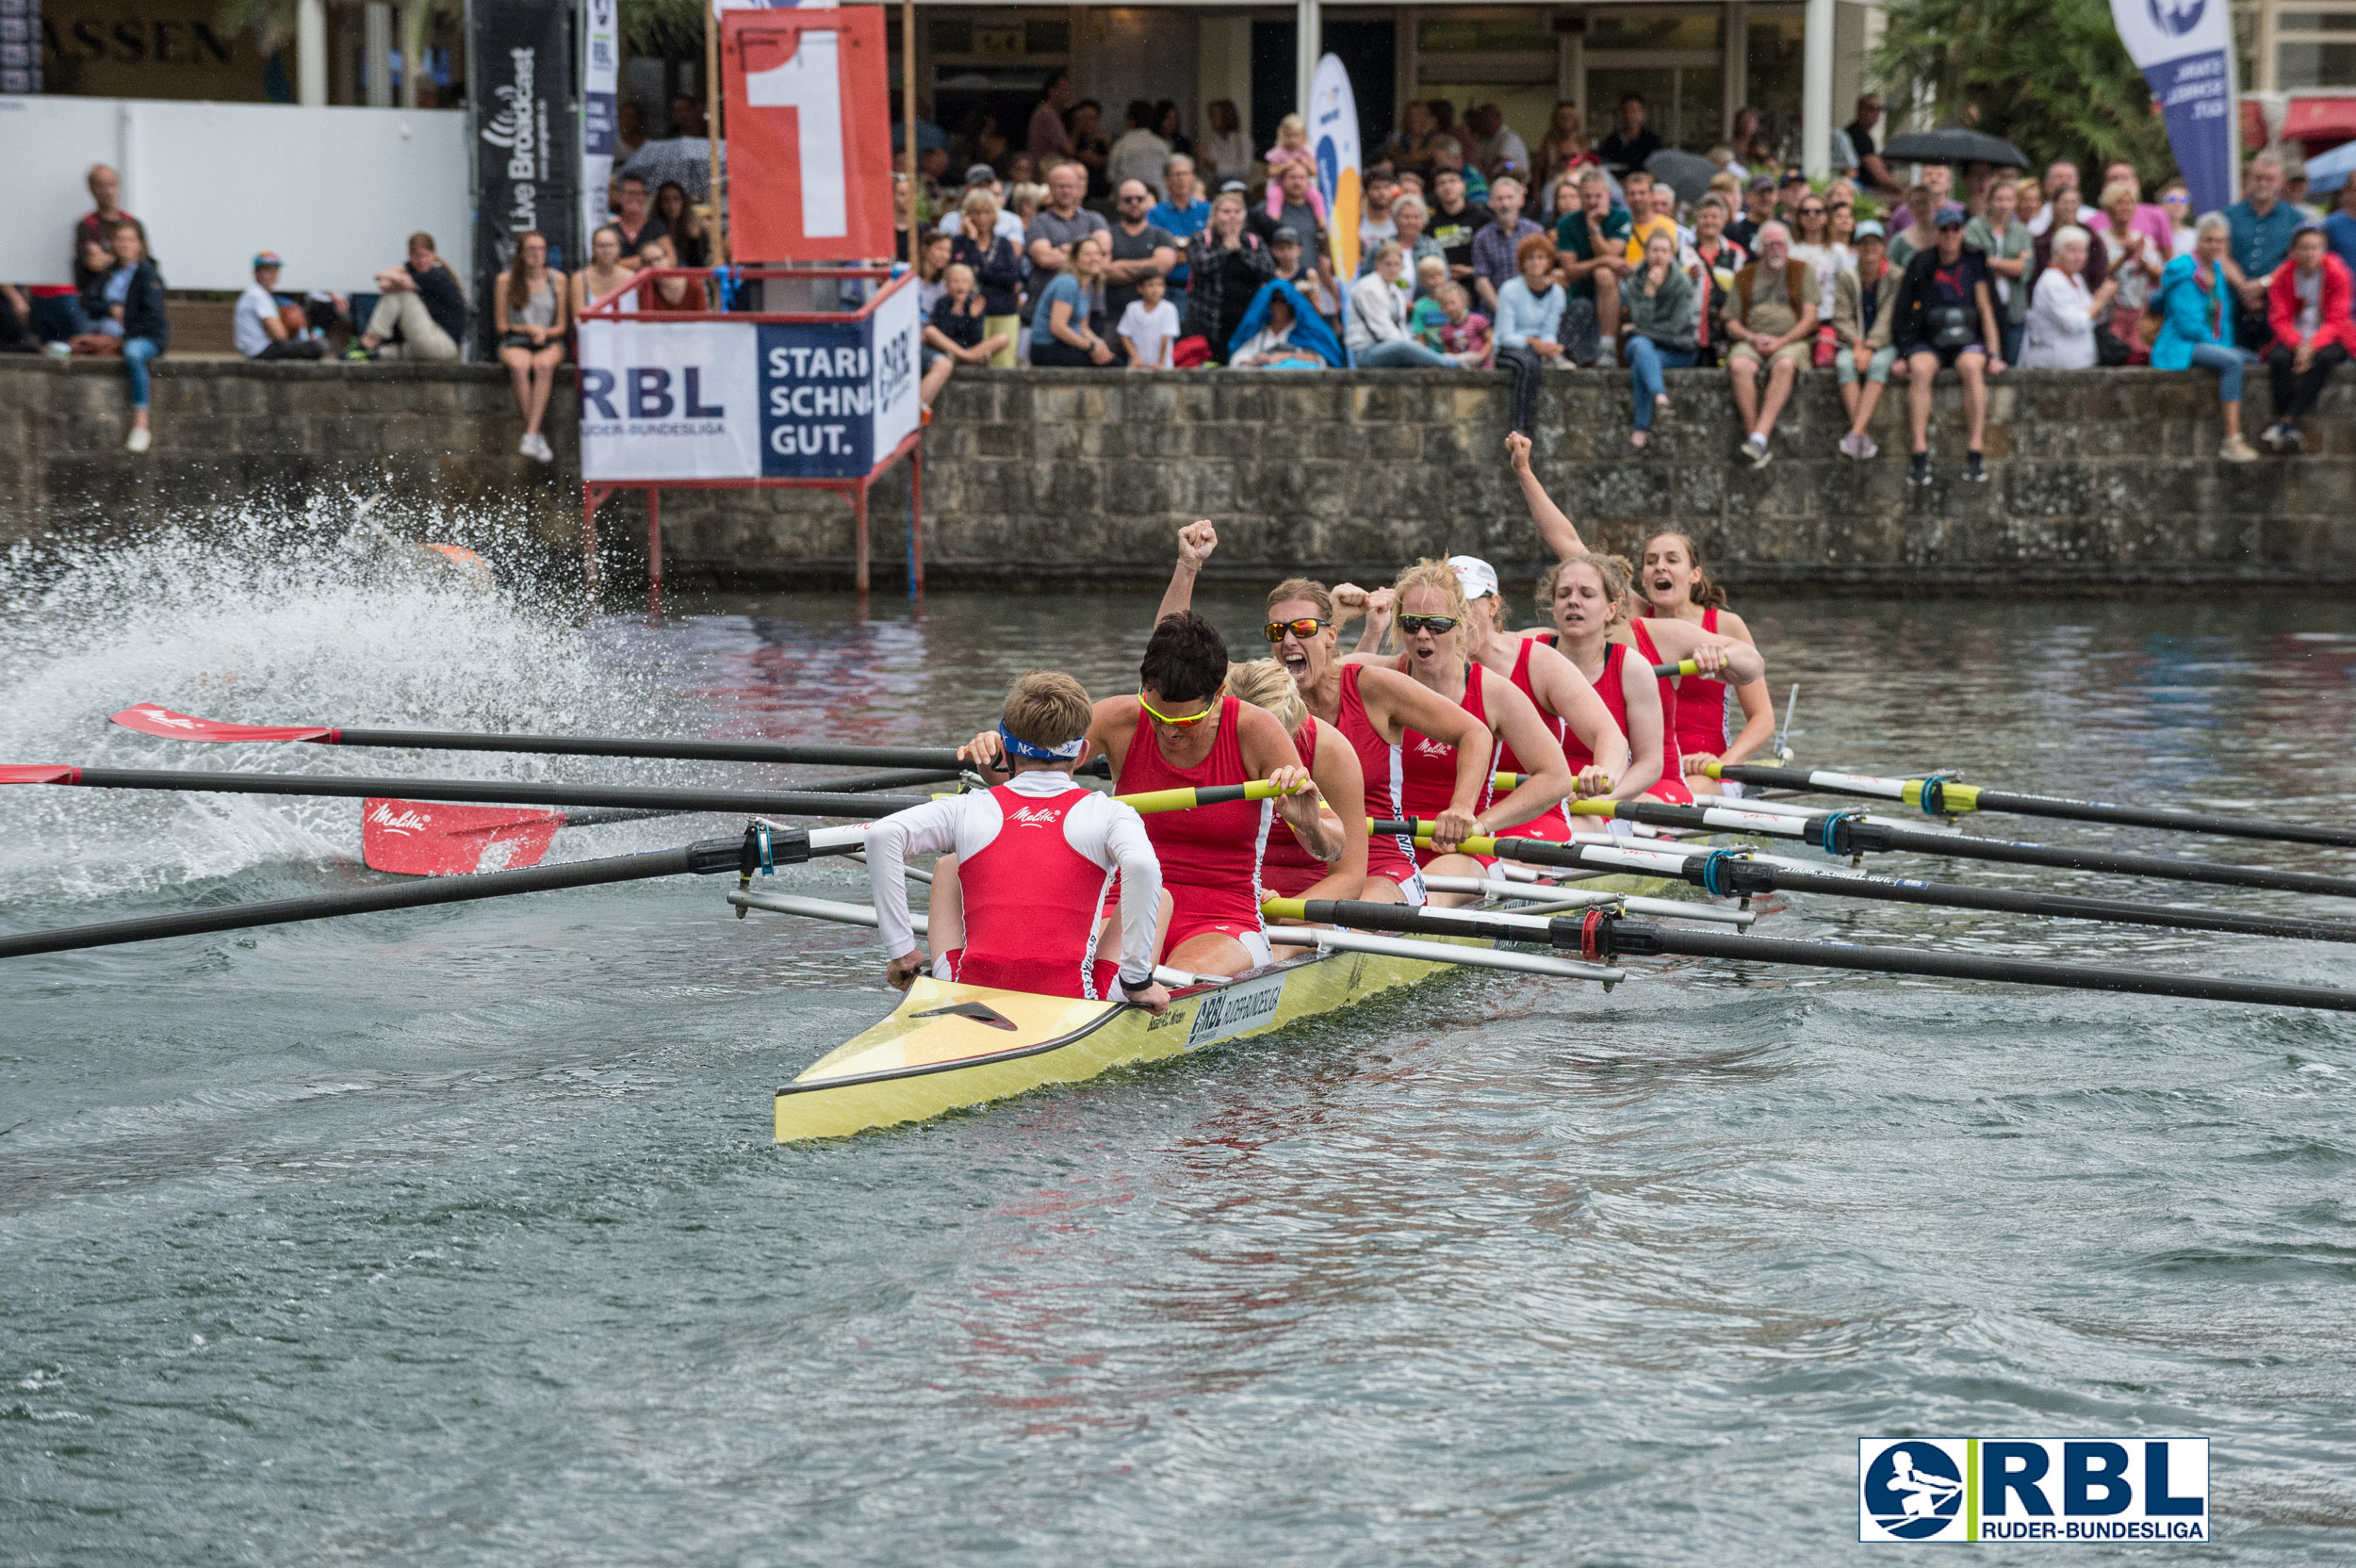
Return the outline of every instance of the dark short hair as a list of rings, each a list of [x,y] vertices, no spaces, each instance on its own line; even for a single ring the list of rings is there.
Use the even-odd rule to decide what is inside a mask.
[[[626,186],[632,183],[640,185],[642,188],[646,188],[647,183],[644,175],[636,172],[625,172],[618,177],[619,183]]]
[[[1639,91],[1629,91],[1623,94],[1619,102],[1619,106],[1625,107],[1628,104],[1633,103],[1641,106],[1646,106],[1645,97]]]
[[[1050,73],[1045,78],[1041,89],[1042,96],[1052,92],[1058,83],[1070,81],[1070,74],[1067,71],[1057,70]]]
[[[1220,692],[1228,673],[1228,650],[1218,629],[1193,612],[1181,612],[1161,618],[1150,639],[1139,670],[1140,682],[1171,702],[1185,702],[1212,697]]]

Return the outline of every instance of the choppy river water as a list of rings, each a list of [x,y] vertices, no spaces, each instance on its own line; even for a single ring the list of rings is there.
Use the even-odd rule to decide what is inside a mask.
[[[1569,983],[1467,974],[1317,1025],[914,1128],[782,1151],[770,1142],[770,1090],[891,1004],[865,934],[728,909],[719,879],[582,891],[11,961],[0,970],[0,1560],[50,1563],[1817,1563],[1855,1551],[1856,1438],[1880,1434],[2198,1434],[2215,1439],[2215,1561],[2303,1563],[2356,1553],[2356,1018],[1706,964],[1657,965],[1609,998]],[[0,577],[0,760],[586,778],[752,780],[762,769],[172,744],[104,722],[134,700],[233,719],[944,743],[985,722],[1013,672],[1060,664],[1104,692],[1131,675],[1152,605],[1138,596],[881,598],[864,622],[842,597],[674,599],[663,620],[355,574],[339,555],[273,546],[237,562],[171,540]],[[2356,638],[2344,602],[1900,603],[1749,602],[1779,696],[1796,679],[1801,760],[1890,772],[1940,765],[2053,792],[2242,804],[2338,821],[2356,793]],[[359,884],[357,803],[0,791],[0,926],[18,929]],[[2356,985],[2356,950],[1798,899],[1766,918],[1769,931]],[[680,841],[726,823],[568,829],[559,858]],[[1898,860],[1959,881],[2164,896],[2089,876]],[[2356,874],[2356,853],[2203,841],[2212,857]],[[2160,845],[2161,836],[2005,822],[2004,836]],[[2236,908],[2285,907],[2282,895],[2180,889],[2166,895]],[[849,870],[802,868],[785,886],[855,896]],[[1207,604],[1246,646],[1257,603]]]

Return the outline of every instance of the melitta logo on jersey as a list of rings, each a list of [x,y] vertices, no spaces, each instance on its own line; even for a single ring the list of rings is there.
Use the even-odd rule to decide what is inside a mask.
[[[1025,807],[1007,814],[1006,820],[1013,824],[1029,826],[1055,826],[1061,823],[1064,810],[1060,808],[1050,809]]]
[[[1454,748],[1448,744],[1418,734],[1413,748],[1416,755],[1433,758],[1448,758],[1453,756]]]
[[[2209,1444],[2205,1438],[1859,1439],[1859,1539],[1863,1542],[2208,1542]]]

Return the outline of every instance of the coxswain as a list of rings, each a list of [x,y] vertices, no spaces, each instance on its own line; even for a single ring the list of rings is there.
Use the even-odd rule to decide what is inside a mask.
[[[1675,737],[1688,787],[1696,792],[1740,796],[1740,783],[1712,781],[1704,770],[1711,762],[1736,763],[1750,759],[1771,741],[1776,724],[1771,693],[1764,677],[1735,687],[1743,723],[1729,742],[1726,680],[1701,676],[1682,677],[1676,684]],[[1690,535],[1669,531],[1654,536],[1644,545],[1638,581],[1644,601],[1641,619],[1653,626],[1669,619],[1696,627],[1706,635],[1758,645],[1742,617],[1726,608],[1725,589],[1711,579]]]
[[[1334,606],[1326,586],[1308,579],[1290,579],[1271,590],[1268,599],[1266,638],[1323,732],[1336,731],[1357,758],[1367,815],[1388,821],[1402,815],[1398,791],[1400,744],[1414,731],[1465,748],[1448,804],[1435,820],[1435,841],[1448,849],[1474,831],[1473,818],[1487,791],[1489,768],[1472,758],[1483,730],[1478,720],[1394,670],[1369,665],[1344,665],[1336,657],[1337,628]],[[1366,877],[1354,896],[1364,901],[1423,904],[1426,893],[1412,838],[1383,835],[1368,841]],[[1187,609],[1201,566],[1217,547],[1216,530],[1205,520],[1181,531],[1179,561],[1160,612],[1167,614]]]
[[[1346,666],[1394,670],[1480,722],[1480,735],[1467,743],[1411,730],[1402,736],[1395,754],[1394,787],[1402,816],[1424,818],[1453,805],[1459,769],[1469,753],[1481,754],[1481,789],[1469,832],[1416,849],[1418,862],[1432,874],[1481,877],[1494,858],[1456,852],[1462,837],[1492,834],[1540,816],[1570,794],[1573,777],[1562,743],[1530,698],[1509,679],[1495,679],[1466,653],[1472,616],[1457,574],[1446,563],[1426,558],[1406,568],[1393,585],[1396,629],[1405,649],[1394,662],[1373,653],[1351,655]],[[1490,798],[1491,764],[1500,742],[1531,765],[1503,798]],[[1433,904],[1462,904],[1476,895],[1433,894]]]
[[[1306,761],[1321,805],[1314,833],[1286,817],[1284,831],[1272,832],[1262,861],[1261,888],[1285,899],[1355,899],[1366,877],[1368,832],[1363,774],[1355,752],[1336,728],[1312,716],[1290,677],[1274,659],[1231,664],[1224,692],[1273,715],[1290,735],[1297,754]]]
[[[1048,995],[1125,1000],[1159,1014],[1169,1009],[1170,993],[1153,980],[1153,953],[1162,901],[1161,873],[1143,821],[1133,808],[1075,784],[1071,772],[1082,758],[1094,706],[1079,681],[1060,672],[1030,672],[1013,682],[990,748],[1006,781],[980,792],[938,798],[874,823],[865,839],[873,898],[890,983],[901,989],[929,963],[913,932],[904,875],[909,854],[939,854],[930,918],[931,972],[937,979]],[[1121,890],[1118,938],[1104,938],[1105,906],[1117,874]]]

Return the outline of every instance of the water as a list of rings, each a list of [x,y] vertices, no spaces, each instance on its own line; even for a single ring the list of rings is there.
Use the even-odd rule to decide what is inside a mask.
[[[637,885],[7,962],[0,984],[0,1560],[49,1563],[546,1562],[1814,1563],[1852,1549],[1855,1438],[1871,1434],[2205,1434],[2215,1439],[2216,1560],[2299,1563],[2356,1558],[2348,1292],[2356,1282],[2356,1020],[2092,995],[1677,963],[1617,990],[1472,974],[1286,1034],[907,1130],[786,1151],[769,1141],[770,1089],[890,1005],[863,933],[728,911],[719,880]],[[581,619],[560,596],[370,576],[335,550],[272,543],[231,562],[187,539],[0,573],[0,754],[8,760],[748,781],[759,769],[167,743],[104,724],[139,699],[224,718],[945,742],[982,724],[1017,670],[1059,664],[1107,692],[1133,670],[1149,600],[936,596],[922,622],[887,597],[862,624],[835,597],[708,601]],[[1797,678],[1804,760],[1889,771],[1955,762],[1987,781],[2338,820],[2356,783],[2347,608],[2328,602],[2122,605],[1755,601],[1777,692]],[[18,929],[359,884],[356,805],[24,789],[0,792],[0,923]],[[1765,930],[2356,985],[2348,949],[1792,898]],[[696,819],[567,831],[560,858],[670,843],[726,825]],[[1973,883],[2162,896],[2067,873],[1889,861]],[[2211,857],[2356,874],[2350,853],[2203,841]],[[1975,831],[2155,847],[2162,837],[1990,820]],[[856,896],[850,871],[799,868],[785,888]],[[2279,909],[2281,895],[2177,889],[2188,903]],[[1241,636],[1260,618],[1240,597],[1212,607]]]

